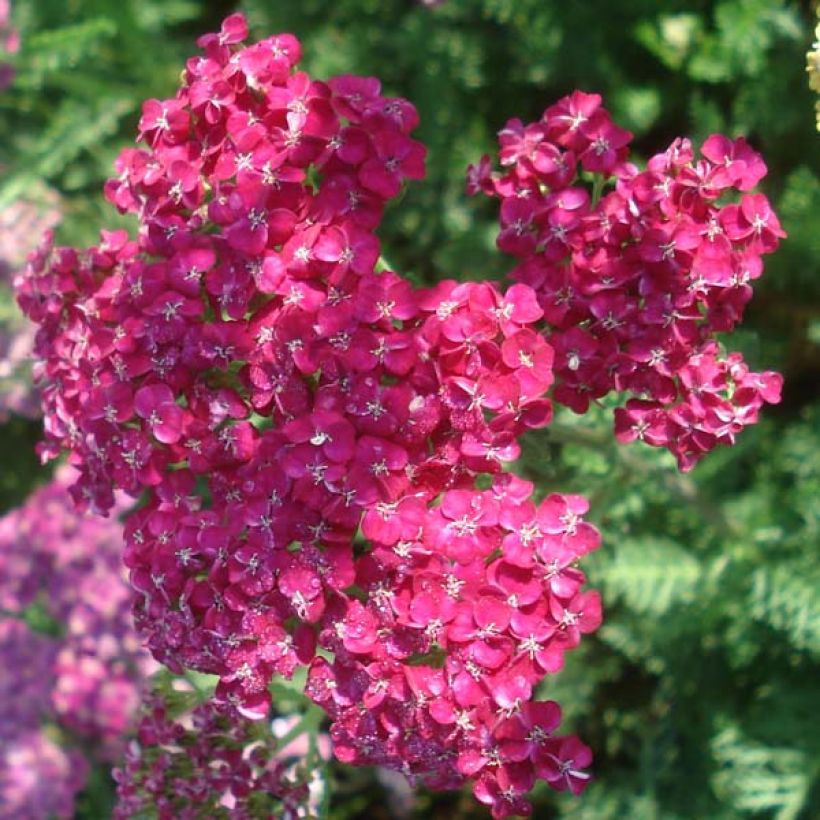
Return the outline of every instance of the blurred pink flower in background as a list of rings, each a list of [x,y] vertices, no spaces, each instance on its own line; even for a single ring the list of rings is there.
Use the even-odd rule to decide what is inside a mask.
[[[81,753],[75,750],[66,750],[49,738],[45,732],[35,729],[18,735],[0,744],[0,820],[38,820],[42,818],[68,819],[74,816],[74,799],[85,783],[88,773],[88,764]]]
[[[28,198],[16,201],[0,211],[0,424],[12,414],[33,418],[40,415],[39,397],[31,382],[31,352],[37,328],[23,316],[16,305],[11,289],[11,282],[14,275],[24,264],[28,253],[39,244],[45,232],[55,227],[60,219],[60,205],[57,193],[41,184],[30,185]],[[2,37],[2,14],[4,0],[0,0],[0,37]]]
[[[124,748],[124,734],[132,727],[148,675],[157,668],[133,632],[130,589],[126,583],[120,555],[123,529],[116,518],[102,519],[78,514],[67,491],[72,469],[63,467],[51,483],[35,491],[23,505],[0,518],[0,747],[0,818],[72,817],[74,794],[83,787],[90,763],[116,761]],[[42,624],[48,635],[34,630],[29,623]]]
[[[20,41],[18,31],[12,27],[10,18],[11,14],[10,0],[0,0],[0,58],[5,54],[15,54],[19,49]],[[0,92],[8,87],[14,79],[14,67],[0,59]]]

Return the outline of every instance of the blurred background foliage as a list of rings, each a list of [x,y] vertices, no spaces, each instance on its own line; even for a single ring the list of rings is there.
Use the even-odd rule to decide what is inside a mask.
[[[701,140],[714,131],[746,136],[765,156],[770,172],[763,185],[790,236],[769,263],[742,332],[732,341],[757,369],[781,369],[786,375],[785,399],[731,449],[715,452],[689,476],[678,476],[667,453],[614,445],[606,411],[579,418],[562,411],[553,426],[526,441],[522,469],[546,491],[573,491],[588,495],[605,545],[585,566],[606,600],[606,625],[569,657],[566,670],[544,688],[564,705],[566,729],[580,733],[596,750],[596,782],[580,800],[538,792],[535,816],[603,820],[610,818],[811,818],[820,816],[820,735],[816,718],[820,664],[820,405],[820,142],[804,69],[815,20],[811,4],[770,0],[630,0],[571,3],[554,0],[299,0],[251,0],[241,3],[197,0],[14,0],[12,21],[22,36],[14,83],[0,95],[0,210],[46,185],[60,195],[59,241],[75,245],[94,243],[99,228],[125,224],[102,200],[101,187],[120,148],[132,143],[143,98],[172,96],[185,58],[194,52],[193,40],[238,7],[248,13],[254,35],[291,30],[305,45],[304,67],[318,77],[347,72],[379,76],[388,92],[410,98],[422,113],[418,135],[430,148],[428,176],[389,210],[382,233],[385,254],[395,268],[425,283],[445,278],[500,277],[509,265],[496,250],[493,204],[468,200],[463,194],[465,166],[495,149],[495,134],[511,116],[535,120],[547,105],[575,88],[601,92],[616,121],[635,132],[635,151],[643,158],[665,148],[677,134]],[[30,453],[39,423],[16,419],[0,428],[0,501],[7,509],[43,477]],[[334,770],[333,819],[397,817],[374,773]],[[470,797],[419,795],[415,814],[461,818],[485,816]],[[83,806],[105,805],[100,794],[88,794]],[[103,776],[91,788],[99,792],[109,788]]]

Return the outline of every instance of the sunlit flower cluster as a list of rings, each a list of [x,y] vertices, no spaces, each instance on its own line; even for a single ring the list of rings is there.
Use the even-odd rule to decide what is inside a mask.
[[[579,100],[591,123],[571,146],[550,148],[549,170],[529,171],[528,132],[514,125],[502,133],[508,177],[493,177],[486,162],[473,175],[473,186],[503,196],[501,248],[525,258],[511,287],[449,281],[421,290],[382,263],[376,231],[386,203],[424,172],[425,148],[411,137],[419,116],[407,100],[383,96],[377,79],[343,76],[320,82],[297,70],[301,45],[286,33],[243,48],[248,26],[241,15],[230,16],[219,33],[200,38],[203,55],[189,60],[176,98],[146,102],[139,127],[142,146],[123,151],[105,193],[113,204],[140,217],[139,236],[107,231],[91,250],[42,246],[17,286],[21,307],[36,322],[46,428],[45,459],[67,450],[79,476],[72,492],[79,506],[106,513],[118,488],[144,500],[125,525],[125,561],[138,596],[135,619],[154,656],[175,672],[191,669],[218,676],[217,708],[240,724],[269,715],[271,679],[307,666],[306,694],[329,714],[335,755],[344,762],[389,767],[433,788],[455,788],[467,782],[497,818],[530,812],[527,794],[538,779],[579,794],[589,781],[590,750],[574,737],[559,737],[560,707],[538,698],[537,686],[602,619],[598,593],[586,591],[577,560],[600,545],[583,497],[554,493],[537,500],[533,486],[505,469],[520,455],[519,436],[552,421],[550,393],[580,412],[603,391],[587,395],[586,379],[614,378],[608,367],[619,337],[601,337],[580,309],[562,314],[549,295],[567,243],[577,243],[579,258],[639,253],[653,272],[673,236],[640,233],[626,193],[606,195],[612,223],[592,222],[593,205],[573,186],[572,150],[585,170],[607,176],[621,166],[628,136],[576,95],[553,108],[554,140],[574,139],[571,118]],[[662,308],[665,282],[632,266],[617,298],[602,285],[604,308],[644,316]],[[731,243],[774,242],[780,229],[769,218],[757,229],[762,201],[736,207]],[[146,787],[136,762],[122,774],[120,793],[139,801]],[[640,397],[657,383],[645,375],[622,386]],[[161,779],[152,799],[171,798],[177,780]],[[647,370],[641,347],[652,341],[645,333],[637,338],[633,357]],[[618,186],[637,186],[637,172],[623,170]],[[646,208],[662,209],[648,193]]]
[[[762,255],[773,252],[784,233],[764,194],[750,192],[767,171],[762,158],[741,138],[734,141],[717,134],[706,139],[698,159],[688,139],[677,139],[667,151],[651,158],[642,172],[628,160],[630,133],[616,126],[597,95],[578,91],[547,109],[539,121],[526,126],[514,119],[499,133],[501,174],[493,174],[488,156],[470,170],[468,188],[501,199],[498,248],[520,260],[509,276],[534,288],[545,315],[547,338],[555,352],[556,385],[551,396],[579,414],[611,392],[631,397],[615,413],[615,432],[621,441],[639,440],[669,449],[686,471],[717,444],[732,444],[742,428],[756,421],[762,404],[779,402],[782,380],[778,373],[752,373],[738,353],[725,353],[715,335],[735,329],[752,294],[751,283],[763,273]]]

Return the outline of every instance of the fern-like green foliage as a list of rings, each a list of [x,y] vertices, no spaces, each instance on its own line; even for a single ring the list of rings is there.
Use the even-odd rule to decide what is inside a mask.
[[[16,89],[31,94],[43,91],[52,84],[70,83],[71,74],[81,61],[101,56],[102,44],[117,34],[116,24],[108,17],[102,16],[44,31],[34,31],[25,41],[25,47],[17,66]]]
[[[820,657],[820,575],[815,563],[804,572],[799,572],[799,567],[792,565],[779,566],[772,570],[760,570],[754,574],[750,608],[753,616],[766,622],[785,636],[795,648],[809,652],[816,657]]]
[[[812,780],[812,774],[806,754],[798,749],[763,745],[744,736],[739,727],[731,724],[715,735],[712,741],[712,752],[719,767],[713,778],[715,791],[741,812],[756,813],[767,812],[776,820],[795,820],[803,809]]]
[[[13,4],[14,22],[21,35],[21,50],[15,60],[16,80],[0,97],[0,208],[27,194],[33,179],[43,180],[62,191],[66,218],[57,233],[62,240],[75,244],[91,244],[98,235],[102,181],[112,173],[113,161],[120,149],[131,142],[143,99],[172,94],[184,58],[190,50],[190,43],[173,36],[173,28],[201,14],[200,4],[188,2],[86,0],[82,3],[66,3],[59,0],[20,1]]]
[[[620,600],[633,612],[652,617],[664,616],[673,606],[691,604],[696,600],[699,591],[702,569],[698,560],[690,550],[662,536],[655,537],[646,536],[639,538],[617,541],[601,554],[595,570],[601,579],[608,597],[612,602]]]

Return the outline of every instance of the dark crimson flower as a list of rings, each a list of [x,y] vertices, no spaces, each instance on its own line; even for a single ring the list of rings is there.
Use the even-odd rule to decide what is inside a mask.
[[[733,140],[717,133],[706,139],[700,152],[717,167],[713,173],[714,184],[726,188],[734,187],[742,191],[751,190],[768,172],[762,157],[749,146],[743,137]]]
[[[175,402],[173,393],[170,388],[163,384],[155,384],[141,387],[134,396],[134,408],[138,416],[144,419],[149,430],[156,439],[165,444],[172,444],[178,441],[182,432],[184,412]]]
[[[574,794],[581,794],[589,784],[591,777],[583,769],[590,765],[592,760],[592,754],[590,749],[574,736],[550,742],[549,746],[537,754],[535,762],[536,770],[540,776],[547,780],[553,788],[560,790],[570,790]]]
[[[399,133],[390,131],[376,133],[374,139],[374,145],[377,156],[367,160],[363,165],[359,173],[359,179],[366,188],[385,198],[394,197],[399,193],[403,179],[420,179],[424,177],[426,150],[423,145]]]

